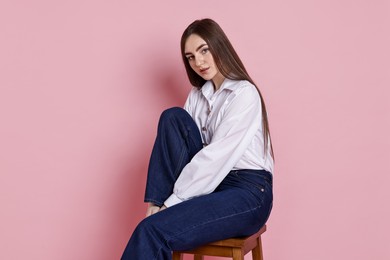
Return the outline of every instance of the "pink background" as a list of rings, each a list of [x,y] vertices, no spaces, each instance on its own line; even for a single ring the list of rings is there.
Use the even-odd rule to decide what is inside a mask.
[[[390,3],[384,0],[274,1],[119,1],[72,0],[68,1],[19,1],[1,0],[0,8],[0,259],[64,260],[75,259],[118,260],[134,227],[144,216],[145,206],[142,202],[148,161],[155,135],[159,114],[165,108],[182,105],[190,88],[180,59],[179,40],[183,29],[196,18],[212,17],[222,26],[266,98],[276,158],[274,209],[263,242],[266,259],[326,260],[331,259],[390,259],[390,188],[390,47]]]

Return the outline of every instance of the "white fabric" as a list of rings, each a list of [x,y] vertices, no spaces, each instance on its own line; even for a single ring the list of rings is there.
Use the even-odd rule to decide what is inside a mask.
[[[192,117],[200,130],[204,146],[183,169],[174,186],[173,193],[164,203],[167,207],[172,206],[186,200],[213,192],[231,170],[246,169],[263,169],[273,173],[273,161],[269,147],[264,155],[261,102],[260,97],[254,85],[247,81],[237,81],[225,79],[220,88],[215,92],[211,81],[207,81],[201,89],[193,88],[188,97],[184,107]]]

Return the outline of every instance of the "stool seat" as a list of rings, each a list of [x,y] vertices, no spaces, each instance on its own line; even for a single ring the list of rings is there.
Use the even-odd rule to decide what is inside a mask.
[[[194,260],[203,260],[205,255],[210,256],[232,257],[235,260],[244,260],[244,256],[250,251],[252,251],[252,260],[263,260],[261,236],[266,230],[266,225],[264,225],[258,232],[250,236],[242,238],[232,238],[224,240],[214,242],[204,245],[192,250],[186,251],[173,251],[173,260],[182,260],[183,254],[194,254]]]

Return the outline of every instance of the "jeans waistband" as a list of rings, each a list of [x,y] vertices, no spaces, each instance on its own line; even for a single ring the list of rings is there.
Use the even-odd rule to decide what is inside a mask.
[[[273,175],[269,172],[265,170],[246,169],[241,169],[239,170],[232,170],[231,173],[233,173],[238,174],[238,175],[247,173],[253,175],[257,175],[263,179],[271,185],[272,185],[273,181]]]

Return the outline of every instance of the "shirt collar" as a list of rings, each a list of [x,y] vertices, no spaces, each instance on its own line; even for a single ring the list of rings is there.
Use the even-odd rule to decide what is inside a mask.
[[[207,81],[206,82],[202,87],[201,90],[203,95],[208,99],[214,94],[214,88],[213,84],[211,80]],[[237,82],[237,80],[233,80],[226,78],[225,78],[218,92],[225,90],[229,90],[233,91]]]

